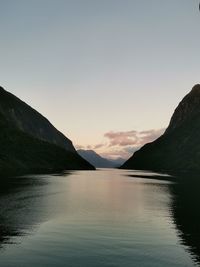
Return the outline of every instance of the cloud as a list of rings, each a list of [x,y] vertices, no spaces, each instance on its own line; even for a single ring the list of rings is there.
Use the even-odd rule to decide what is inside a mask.
[[[93,145],[93,149],[98,149],[104,147],[105,147],[105,143],[101,143],[99,144],[98,144],[94,146]]]
[[[163,134],[165,130],[164,128],[160,129],[153,129],[145,131],[138,131],[134,130],[128,131],[118,131],[120,132],[113,131],[107,132],[104,134],[105,142],[99,143],[95,145],[91,145],[93,144],[83,146],[77,145],[76,148],[79,149],[90,149],[94,150],[99,154],[102,156],[109,158],[116,158],[121,157],[125,159],[128,159],[133,153],[139,149],[145,144],[153,141]]]
[[[104,134],[104,138],[105,136],[108,140],[109,142],[108,146],[110,147],[117,146],[125,147],[123,146],[129,146],[131,145],[138,148],[145,144],[153,141],[159,137],[161,135],[162,135],[165,129],[150,129],[152,130],[144,131],[138,131],[132,130],[134,131],[115,132],[111,131]]]
[[[96,150],[101,148],[105,148],[106,147],[106,143],[100,143],[96,145],[85,145],[85,146],[77,144],[75,146],[77,150],[81,149],[88,150]]]
[[[129,146],[127,147],[121,147],[108,150],[99,154],[102,154],[100,155],[104,157],[113,159],[120,158],[128,159],[133,153],[139,149],[140,148],[136,147]]]
[[[163,134],[165,130],[165,128],[160,128],[162,129],[152,129],[147,131],[143,131],[139,132],[139,134],[141,138],[141,144],[143,145],[147,143],[151,142],[155,140]]]
[[[109,146],[123,146],[132,145],[136,144],[138,140],[137,135],[137,131],[119,132],[115,132],[111,131],[104,134],[104,138],[105,137],[109,139]]]
[[[126,146],[128,147],[124,147],[124,152],[130,154],[128,155],[132,154],[137,151],[140,147],[132,146]]]
[[[75,145],[76,150],[86,149],[85,148],[85,147],[81,145]]]

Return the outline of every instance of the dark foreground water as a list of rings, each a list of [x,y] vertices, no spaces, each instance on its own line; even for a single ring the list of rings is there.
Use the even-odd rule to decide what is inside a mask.
[[[13,178],[8,178],[1,183],[0,192],[0,266],[27,267],[53,266],[74,267],[102,267],[106,266],[121,267],[137,266],[148,267],[198,266],[200,251],[200,214],[199,210],[200,198],[200,188],[199,183],[187,182],[174,183],[169,181],[144,178],[155,174],[149,173],[119,170],[103,169],[95,171],[81,171],[56,175],[42,175]]]

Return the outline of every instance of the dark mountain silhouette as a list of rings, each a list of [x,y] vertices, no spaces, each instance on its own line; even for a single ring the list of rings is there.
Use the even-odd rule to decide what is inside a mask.
[[[7,174],[48,172],[58,171],[68,169],[95,169],[90,164],[78,155],[73,146],[71,141],[68,139],[53,126],[52,126],[50,122],[36,111],[16,97],[6,91],[0,86],[0,173]]]
[[[68,151],[74,152],[76,150],[73,146],[71,141],[60,132],[43,116],[38,112],[12,94],[6,91],[0,86],[0,112],[7,120],[7,121],[18,129],[34,137],[57,145],[64,148]]]
[[[200,85],[195,85],[190,92],[190,93],[185,96],[176,109],[172,117],[168,127],[163,135],[153,142],[145,145],[138,151],[134,153],[132,157],[121,166],[121,168],[130,169],[143,169],[164,172],[174,172],[191,171],[195,172],[200,171],[200,101]]]
[[[174,219],[174,223],[178,231],[178,235],[181,240],[181,243],[185,245],[188,249],[198,265],[200,262],[200,213],[199,206],[200,196],[199,192],[200,184],[200,179],[199,174],[189,174],[185,174],[180,176],[181,177],[176,177],[176,183],[171,183],[169,186],[170,192],[172,196],[170,206],[171,204],[171,209],[170,209]]]
[[[98,168],[115,168],[121,166],[125,160],[121,158],[119,158],[114,160],[104,158],[97,154],[95,151],[91,150],[85,150],[81,149],[76,151],[79,153],[80,157],[81,156],[86,160],[92,164],[94,166]]]

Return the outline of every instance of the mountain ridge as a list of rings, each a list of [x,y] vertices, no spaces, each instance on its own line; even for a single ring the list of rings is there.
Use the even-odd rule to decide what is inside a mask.
[[[178,127],[186,120],[191,118],[192,115],[193,117],[196,112],[196,114],[199,113],[200,115],[200,110],[197,110],[195,107],[200,105],[200,84],[196,84],[192,89],[181,101],[175,110],[170,120],[169,126],[167,128],[164,134],[167,133],[168,133],[178,126]]]
[[[78,154],[82,156],[83,158],[89,162],[94,166],[97,168],[116,168],[121,166],[121,164],[126,160],[120,159],[122,158],[116,159],[114,160],[105,158],[96,153],[94,150],[88,150],[81,149],[77,150]]]
[[[199,172],[200,170],[200,141],[199,143],[200,135],[200,85],[196,84],[192,89],[182,100],[174,111],[168,127],[162,136],[150,143],[146,144],[139,150],[134,153],[121,167],[125,169],[133,169],[150,170],[162,172]]]
[[[75,148],[73,146],[72,142],[52,125],[50,121],[37,111],[20,99],[11,93],[7,91],[2,87],[0,87],[0,112],[4,114],[9,121],[19,129],[41,140],[47,141],[55,144],[59,146],[64,148],[69,151],[75,152]]]
[[[78,154],[73,146],[71,141],[63,135],[42,115],[12,94],[6,91],[1,86],[0,91],[0,175],[11,175],[30,173],[45,173],[76,169],[80,170],[89,169],[94,169],[94,167],[81,157]],[[48,134],[48,129],[52,130],[49,136]],[[55,139],[51,140],[54,136],[55,132]],[[42,133],[41,129],[45,129]],[[64,141],[59,143],[59,140]],[[37,120],[39,117],[39,123]]]

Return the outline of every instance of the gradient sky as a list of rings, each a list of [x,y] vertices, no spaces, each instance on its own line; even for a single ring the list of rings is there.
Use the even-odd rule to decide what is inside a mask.
[[[200,82],[200,13],[198,9],[199,1],[192,0],[26,0],[0,0],[0,32],[1,36],[0,53],[0,83],[6,89],[16,95],[35,108],[49,119],[54,125],[71,139],[76,147],[94,147],[102,154],[110,156],[118,155],[127,156],[143,143],[152,139],[159,135],[168,124],[174,109],[183,97],[191,88],[195,84]]]

